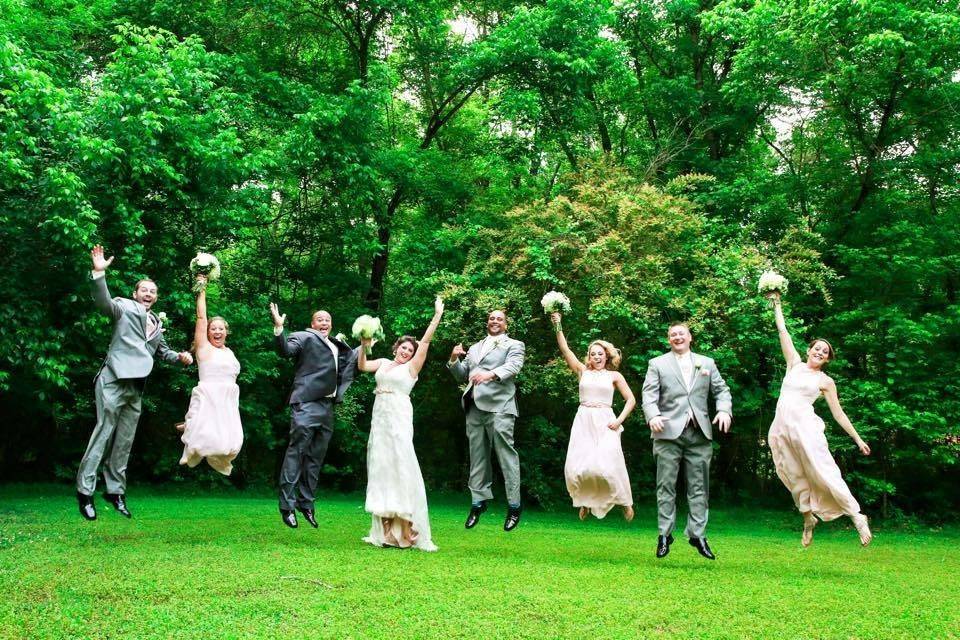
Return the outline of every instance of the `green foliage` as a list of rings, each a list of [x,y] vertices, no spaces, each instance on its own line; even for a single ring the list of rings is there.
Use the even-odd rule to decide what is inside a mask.
[[[840,3],[827,0],[680,2],[581,0],[475,3],[387,1],[152,2],[0,0],[0,345],[0,411],[10,428],[0,450],[4,478],[71,477],[93,421],[91,383],[111,329],[88,302],[86,253],[98,241],[117,258],[107,277],[114,295],[128,295],[134,280],[149,274],[158,284],[171,346],[187,346],[194,318],[187,263],[198,249],[218,254],[224,277],[210,292],[210,310],[231,321],[230,344],[240,357],[245,447],[232,482],[272,479],[287,436],[285,401],[291,367],[272,353],[267,303],[276,301],[296,329],[319,307],[330,309],[340,331],[361,313],[377,313],[392,336],[423,331],[437,291],[447,296],[448,310],[414,395],[418,452],[429,485],[463,488],[467,453],[456,388],[442,364],[454,343],[480,339],[487,310],[505,306],[512,319],[510,331],[528,343],[517,435],[528,497],[549,504],[565,503],[561,464],[577,391],[560,363],[538,299],[550,287],[567,292],[575,306],[564,324],[577,350],[600,335],[624,348],[624,372],[636,392],[648,358],[664,349],[663,324],[675,318],[690,319],[698,349],[715,356],[735,393],[735,432],[719,444],[714,488],[736,500],[782,496],[764,440],[783,371],[769,311],[755,293],[758,272],[773,267],[791,279],[788,322],[798,344],[815,335],[830,337],[840,356],[830,367],[846,411],[875,454],[863,459],[839,430],[830,429],[831,445],[857,496],[871,513],[919,512],[934,518],[957,510],[960,395],[960,208],[958,204],[960,20],[956,7],[932,0]],[[198,475],[176,467],[176,432],[196,371],[159,365],[151,381],[132,466],[151,479],[185,481]],[[362,376],[342,410],[324,478],[344,488],[362,487],[371,379]],[[653,476],[645,427],[635,416],[623,438],[638,498],[649,492]]]

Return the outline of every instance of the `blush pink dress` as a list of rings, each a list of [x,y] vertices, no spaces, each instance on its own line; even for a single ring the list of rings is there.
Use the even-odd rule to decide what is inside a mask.
[[[566,485],[574,507],[586,507],[598,518],[602,518],[615,506],[632,506],[632,493],[621,444],[622,426],[617,430],[610,430],[607,425],[616,418],[612,406],[614,391],[613,375],[608,371],[587,369],[581,374],[579,386],[580,404],[572,426],[564,470]]]
[[[823,373],[811,369],[802,362],[794,365],[784,377],[775,416],[768,434],[768,441],[778,476],[790,492],[800,513],[812,512],[824,521],[833,520],[843,515],[854,517],[860,513],[860,506],[850,491],[831,453],[824,433],[825,423],[814,411],[813,404],[821,395],[820,387]]]

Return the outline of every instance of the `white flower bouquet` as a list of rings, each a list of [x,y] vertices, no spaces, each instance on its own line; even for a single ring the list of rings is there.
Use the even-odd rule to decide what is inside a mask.
[[[541,298],[541,304],[546,314],[551,314],[557,312],[569,312],[571,307],[569,298],[565,295],[552,289]],[[560,323],[555,324],[555,329],[558,333],[561,329]]]
[[[772,293],[777,293],[782,294],[786,293],[788,285],[788,280],[774,271],[769,270],[760,275],[758,286],[758,293],[765,295]]]
[[[371,344],[365,348],[366,355],[371,355],[373,343],[383,339],[385,335],[383,327],[379,318],[368,316],[370,315],[362,315],[354,321],[352,328],[352,334],[354,338],[358,340],[371,339]]]
[[[199,252],[191,261],[189,266],[192,277],[196,280],[197,276],[201,275],[205,276],[208,282],[216,281],[221,276],[221,269],[219,261],[214,255],[207,253]],[[194,287],[195,291],[199,291],[201,287],[198,282]]]

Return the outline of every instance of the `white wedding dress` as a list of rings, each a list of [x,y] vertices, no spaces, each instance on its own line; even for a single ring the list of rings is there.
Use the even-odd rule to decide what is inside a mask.
[[[438,550],[431,538],[425,487],[413,444],[413,412],[409,394],[417,381],[410,374],[409,363],[391,366],[392,361],[384,361],[376,372],[376,397],[373,407],[367,454],[368,485],[366,495],[365,510],[372,515],[370,534],[362,540],[377,546],[409,546],[403,538],[400,519],[411,521],[414,538],[412,546],[425,551]],[[385,531],[384,519],[392,520],[389,530]]]
[[[239,410],[239,388],[235,382],[240,370],[240,363],[228,347],[217,348],[211,347],[209,356],[198,360],[199,382],[192,391],[183,434],[181,440],[185,446],[179,463],[194,467],[205,458],[210,466],[222,474],[231,475],[233,458],[238,455],[243,443],[243,433]]]

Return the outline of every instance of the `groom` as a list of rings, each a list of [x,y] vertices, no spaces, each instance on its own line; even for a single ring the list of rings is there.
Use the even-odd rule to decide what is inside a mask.
[[[177,353],[169,349],[164,339],[162,320],[150,310],[158,298],[156,284],[147,278],[137,282],[131,299],[110,296],[105,278],[106,270],[115,258],[105,258],[102,246],[98,245],[91,250],[92,265],[91,284],[95,306],[113,321],[114,328],[107,354],[95,379],[95,395],[97,421],[79,467],[76,482],[78,504],[81,515],[88,520],[94,520],[97,516],[93,500],[100,463],[106,457],[103,472],[106,490],[103,497],[128,519],[132,516],[125,503],[126,469],[141,410],[142,395],[146,379],[152,370],[155,356],[171,363],[179,361],[186,366],[194,361],[189,352]]]
[[[689,350],[693,338],[686,323],[675,323],[668,328],[667,336],[672,351],[650,360],[642,391],[642,407],[653,437],[653,451],[657,466],[658,538],[656,557],[666,556],[673,541],[672,532],[676,519],[676,487],[679,468],[682,462],[685,471],[689,512],[685,534],[701,555],[712,560],[716,559],[705,537],[708,514],[709,470],[712,453],[712,431],[708,413],[708,395],[713,394],[717,412],[712,424],[718,424],[720,432],[729,432],[732,412],[731,395],[713,360]]]
[[[326,311],[320,310],[313,314],[310,328],[287,335],[284,331],[285,314],[281,316],[275,303],[270,303],[270,309],[274,324],[275,346],[281,356],[296,359],[296,368],[292,391],[289,400],[291,411],[290,441],[282,464],[279,481],[279,508],[283,523],[291,528],[297,528],[298,524],[294,509],[299,510],[312,527],[317,528],[314,505],[319,476],[325,454],[333,432],[335,404],[341,403],[345,392],[353,380],[358,352],[339,339],[330,335],[333,317]]]
[[[491,445],[495,451],[504,477],[508,503],[508,510],[504,524],[504,531],[512,531],[519,523],[521,512],[519,455],[514,447],[514,425],[517,414],[515,377],[524,364],[525,344],[506,335],[508,319],[503,310],[494,310],[488,314],[486,338],[464,351],[462,344],[456,344],[447,365],[456,381],[469,383],[462,397],[462,406],[466,413],[466,430],[470,452],[470,472],[468,485],[472,496],[472,505],[465,525],[468,529],[474,527],[487,507],[485,502],[492,499],[492,482]],[[459,361],[460,356],[466,356],[464,362]]]

